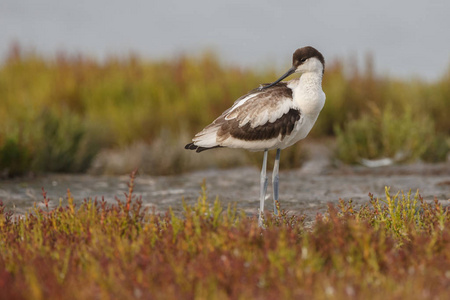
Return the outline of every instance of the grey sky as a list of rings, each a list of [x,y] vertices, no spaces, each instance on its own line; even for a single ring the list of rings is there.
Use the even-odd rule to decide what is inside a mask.
[[[42,53],[50,55],[59,50],[84,53],[102,58],[109,54],[125,54],[132,51],[149,58],[168,58],[180,53],[195,53],[207,49],[214,49],[224,61],[247,67],[269,66],[274,65],[281,70],[289,66],[292,53],[298,47],[311,45],[320,50],[328,61],[336,57],[356,57],[360,62],[369,51],[374,55],[376,69],[379,73],[405,77],[417,76],[431,80],[441,77],[450,67],[450,0],[428,1],[395,1],[389,0],[367,1],[294,1],[290,0],[272,1],[255,0],[245,1],[213,1],[203,0],[175,1],[171,0],[147,1],[84,0],[80,1],[48,0],[0,0],[0,56],[4,57],[12,40],[19,41],[25,48],[33,48]]]

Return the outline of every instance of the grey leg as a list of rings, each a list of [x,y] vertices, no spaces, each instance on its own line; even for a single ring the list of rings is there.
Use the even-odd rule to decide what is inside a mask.
[[[279,166],[280,154],[281,150],[277,149],[276,157],[275,159],[273,172],[272,176],[273,190],[274,210],[274,214],[278,216],[278,211],[277,206],[279,195]]]
[[[268,178],[266,174],[268,150],[265,150],[264,153],[263,163],[261,172],[260,183],[260,204],[259,217],[259,221],[258,223],[261,228],[262,226],[262,215],[264,211],[264,207],[265,195],[267,190]]]

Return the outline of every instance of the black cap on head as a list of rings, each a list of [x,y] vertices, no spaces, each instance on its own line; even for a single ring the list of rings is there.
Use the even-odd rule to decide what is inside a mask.
[[[311,46],[307,46],[307,47],[300,48],[295,51],[293,55],[293,66],[283,75],[278,79],[270,84],[263,86],[260,87],[259,90],[267,89],[277,84],[285,78],[296,72],[297,67],[304,63],[306,60],[312,57],[315,57],[322,63],[323,67],[322,74],[323,74],[325,66],[324,58],[322,54],[317,50]]]
[[[307,46],[307,47],[300,48],[295,51],[293,55],[293,66],[297,67],[307,60],[308,58],[315,57],[321,62],[324,68],[325,68],[325,64],[323,55],[317,50],[311,46]]]

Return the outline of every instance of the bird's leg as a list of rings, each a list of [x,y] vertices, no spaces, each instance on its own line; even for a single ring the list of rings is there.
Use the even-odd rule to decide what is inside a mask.
[[[274,214],[277,215],[279,214],[277,206],[278,206],[279,188],[279,168],[280,154],[281,150],[277,149],[273,172],[272,176],[273,192],[274,210]]]
[[[267,190],[268,178],[266,174],[268,150],[265,150],[264,153],[263,163],[261,172],[260,183],[260,206],[259,217],[259,221],[258,223],[261,228],[262,226],[262,215],[264,211],[264,207],[265,195]]]

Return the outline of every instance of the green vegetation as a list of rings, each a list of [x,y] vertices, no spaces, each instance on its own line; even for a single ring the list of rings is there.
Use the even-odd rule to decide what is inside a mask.
[[[371,198],[367,204],[357,208],[350,202],[341,201],[337,209],[330,204],[327,213],[317,216],[313,224],[306,225],[305,217],[288,214],[284,211],[278,216],[266,214],[264,230],[258,227],[256,217],[249,218],[229,205],[225,210],[217,199],[212,205],[207,199],[205,188],[195,206],[184,205],[182,216],[177,216],[170,210],[162,215],[147,211],[133,194],[134,178],[133,173],[125,200],[110,206],[103,201],[87,200],[79,207],[75,207],[74,200],[68,190],[66,202],[53,210],[48,207],[48,199],[43,192],[43,205],[34,207],[26,216],[19,218],[0,206],[0,282],[3,297],[9,299],[138,299],[142,298],[161,299],[246,299],[251,298],[276,299],[424,299],[445,299],[449,298],[450,270],[450,211],[437,202],[427,202],[418,195],[402,194],[391,195],[386,188],[386,199]]]
[[[445,115],[450,109],[450,72],[436,83],[427,83],[416,81],[404,82],[387,78],[375,78],[370,69],[370,64],[368,64],[368,71],[362,75],[355,71],[341,88],[345,91],[342,95],[327,102],[325,112],[332,108],[331,114],[342,110],[349,121],[345,122],[333,120],[333,127],[337,137],[337,157],[346,163],[358,163],[362,158],[371,159],[390,157],[401,162],[422,159],[429,162],[445,161],[450,148],[450,124],[448,119]],[[326,120],[321,114],[322,120]]]
[[[129,146],[137,143],[148,145],[148,153],[166,153],[167,145],[178,150],[169,151],[172,156],[162,165],[158,165],[160,159],[152,157],[148,168],[141,162],[141,170],[151,173],[176,173],[194,165],[190,162],[194,155],[181,149],[193,134],[209,123],[240,96],[263,82],[270,82],[279,75],[273,69],[259,72],[222,65],[214,54],[206,53],[197,57],[182,56],[170,61],[148,61],[132,55],[121,59],[112,57],[101,62],[82,56],[57,55],[51,59],[32,53],[26,53],[15,47],[0,67],[0,172],[12,176],[30,171],[52,171],[73,172],[84,171],[90,166],[95,155],[102,149],[121,149],[126,152]],[[443,160],[448,152],[450,125],[448,114],[450,103],[450,73],[433,83],[417,81],[401,81],[386,77],[378,78],[371,72],[370,63],[363,74],[356,68],[345,71],[341,62],[327,62],[324,83],[327,102],[311,135],[317,137],[338,135],[338,158],[351,164],[362,158],[374,158],[394,155],[399,151],[408,153],[408,159],[422,158],[431,161]],[[252,163],[244,154],[233,160],[232,155],[216,155],[213,159],[218,166],[230,166],[238,161]],[[298,166],[302,161],[299,147],[283,154],[291,160],[282,160],[289,166]]]
[[[345,131],[336,126],[337,141],[338,145],[337,154],[340,159],[346,162],[351,163],[359,162],[360,158],[374,159],[384,157],[390,157],[397,161],[411,161],[420,158],[429,161],[444,161],[449,150],[448,143],[444,135],[436,135],[434,124],[428,115],[414,118],[410,110],[398,116],[394,115],[391,108],[387,108],[378,115],[365,115],[361,118],[356,120],[352,120],[345,125]],[[429,152],[431,155],[424,155]]]

